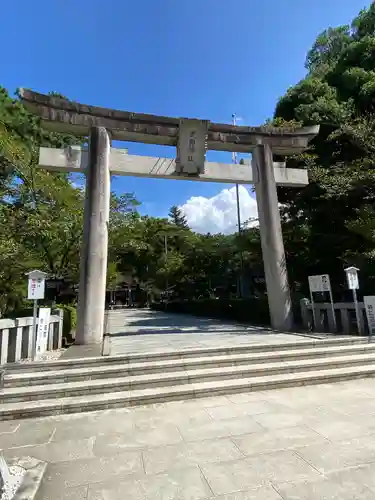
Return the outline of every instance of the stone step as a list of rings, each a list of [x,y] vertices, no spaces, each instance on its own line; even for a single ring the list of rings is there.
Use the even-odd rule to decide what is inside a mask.
[[[91,357],[74,359],[61,359],[53,361],[28,363],[10,363],[4,366],[7,373],[29,373],[32,365],[33,371],[53,371],[66,369],[99,366],[99,365],[108,366],[112,364],[133,363],[145,363],[170,360],[185,360],[200,357],[207,357],[251,353],[267,353],[279,351],[296,350],[302,350],[319,347],[323,348],[325,347],[330,348],[336,346],[372,346],[367,337],[352,337],[348,338],[343,338],[299,340],[295,342],[268,344],[249,344],[234,346],[223,346],[211,348],[206,348],[184,349],[176,351],[170,351],[142,353],[132,353],[124,355]]]
[[[244,378],[232,380],[218,380],[207,382],[203,382],[167,387],[156,387],[140,390],[134,390],[101,394],[89,394],[85,396],[68,397],[22,402],[9,403],[0,405],[0,420],[26,418],[59,414],[64,413],[73,413],[99,410],[104,409],[158,403],[175,400],[230,394],[243,392],[260,391],[279,388],[327,383],[375,376],[375,365],[365,365],[361,366],[329,369],[307,372],[276,375],[270,375],[254,378]]]
[[[12,371],[5,376],[4,383],[5,387],[20,387],[25,386],[55,384],[65,382],[77,382],[98,379],[107,379],[115,377],[136,376],[185,371],[234,366],[245,366],[247,370],[254,364],[309,360],[315,360],[334,357],[351,356],[359,354],[370,354],[375,351],[375,344],[361,344],[337,346],[308,348],[304,349],[296,349],[264,353],[246,353],[196,357],[192,358],[142,362],[128,362],[104,364],[100,363],[75,369],[74,364],[55,370],[24,372],[16,372]]]
[[[147,389],[174,386],[193,385],[205,382],[215,382],[220,383],[225,380],[254,379],[272,375],[293,374],[321,370],[330,370],[336,368],[349,368],[374,365],[375,370],[375,353],[363,354],[297,361],[287,361],[275,363],[265,363],[242,366],[220,367],[164,373],[120,377],[74,382],[6,388],[1,393],[0,400],[2,404],[17,402],[28,402],[38,400],[80,396]]]

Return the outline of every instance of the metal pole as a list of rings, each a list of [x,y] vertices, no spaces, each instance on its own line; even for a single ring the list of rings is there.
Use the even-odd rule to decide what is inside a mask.
[[[312,309],[313,321],[314,325],[313,326],[313,330],[317,331],[316,324],[317,326],[316,319],[315,305],[313,297],[313,293],[310,288],[310,297]]]
[[[240,212],[239,197],[239,186],[240,185],[236,184],[236,191],[237,211],[237,219],[238,231],[240,234],[241,228]],[[236,152],[232,152],[232,162],[233,164],[237,164],[237,154]],[[236,115],[232,113],[232,123],[235,127],[236,123]]]
[[[164,237],[165,255],[165,266],[167,265],[168,253],[167,236],[165,233]],[[168,281],[168,275],[166,272],[166,292],[167,292],[169,284]],[[166,270],[167,272],[167,269]]]
[[[240,234],[241,230],[241,221],[240,216],[239,191],[239,186],[240,185],[236,184],[236,192],[237,210],[237,217],[238,231]]]
[[[361,314],[358,302],[356,289],[352,289],[354,305],[355,305],[356,318],[358,331],[359,334],[362,335],[362,325]]]
[[[332,291],[331,287],[329,288],[329,292],[331,307],[332,315],[334,330],[335,333],[337,333],[337,327],[336,316],[335,311],[333,298]]]
[[[33,323],[31,335],[32,335],[32,354],[31,352],[33,362],[35,360],[36,352],[36,338],[37,318],[37,306],[38,300],[34,298],[33,305]]]
[[[241,236],[241,224],[240,209],[239,186],[240,185],[236,184],[236,193],[237,215],[237,221],[239,239]],[[238,287],[238,292],[240,297],[244,296],[243,295],[242,285],[243,263],[242,249],[240,249],[240,273]],[[237,165],[237,153],[232,151],[232,163]],[[236,123],[236,115],[232,113],[232,123],[235,127]]]

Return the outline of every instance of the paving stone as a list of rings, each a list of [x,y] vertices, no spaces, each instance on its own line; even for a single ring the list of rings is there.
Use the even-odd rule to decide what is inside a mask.
[[[354,422],[348,418],[344,420],[340,420],[334,419],[330,421],[317,421],[307,420],[306,425],[315,430],[316,432],[330,440],[339,441],[346,439],[354,438],[366,435],[371,434],[371,428],[367,426],[367,422],[363,422],[362,424]]]
[[[268,430],[240,436],[233,437],[234,442],[245,455],[252,455],[296,448],[310,444],[327,442],[327,440],[315,432],[315,431],[304,426],[299,426],[295,427],[292,427],[270,431]]]
[[[254,415],[266,413],[274,413],[281,409],[280,407],[274,403],[266,401],[259,400],[246,403],[236,404],[230,404],[225,406],[211,407],[207,409],[207,411],[213,419],[227,419],[237,417],[242,417],[248,415]]]
[[[372,464],[359,466],[357,467],[353,467],[338,471],[327,474],[327,477],[331,480],[342,485],[343,488],[352,489],[359,485],[363,485],[367,487],[375,494],[375,463]]]
[[[143,451],[143,458],[146,474],[159,473],[170,469],[177,468],[187,467],[195,464],[200,465],[206,463],[235,460],[245,457],[230,439],[216,439],[197,442],[186,443]]]
[[[274,412],[269,413],[257,414],[253,416],[254,420],[260,424],[263,427],[267,429],[281,429],[305,424],[307,419],[305,413],[289,410],[284,410],[280,411]]]
[[[327,478],[323,478],[315,482],[303,482],[281,485],[275,485],[276,490],[278,491],[283,499],[292,500],[374,500],[374,492],[373,492],[365,486],[357,483],[348,483],[344,486],[338,482],[333,481]]]
[[[114,480],[130,474],[144,474],[143,466],[140,453],[136,452],[127,452],[107,457],[103,457],[91,459],[70,461],[52,464],[49,464],[45,473],[44,481],[46,490],[50,493],[55,488],[62,488],[74,487],[102,481]]]
[[[38,490],[36,500],[86,500],[88,492],[88,485],[70,488],[62,488],[58,492],[56,487],[51,490],[50,485],[46,485],[43,481]]]
[[[137,422],[145,418],[151,418],[155,415],[161,413],[168,408],[171,403],[153,403],[155,404],[150,404],[138,406],[121,408],[115,408],[102,411],[98,412],[102,417],[103,423],[110,422],[114,419],[118,422],[125,419],[129,422]]]
[[[145,500],[145,495],[140,483],[137,479],[128,479],[130,480],[117,482],[112,481],[108,482],[102,482],[89,485],[88,489],[87,500]]]
[[[206,397],[195,400],[197,401],[192,401],[191,404],[197,404],[201,407],[206,408],[222,406],[226,406],[231,403],[230,402],[226,395],[225,397],[224,395],[222,396],[218,396]],[[185,404],[189,404],[189,402],[185,402],[187,403],[182,403]],[[180,402],[176,402],[177,404]]]
[[[53,427],[48,427],[44,428],[36,425],[32,432],[27,427],[26,429],[21,427],[13,432],[11,432],[0,434],[0,449],[5,449],[23,446],[43,444],[49,442],[52,436],[54,431]]]
[[[68,440],[57,442],[52,442],[45,444],[34,446],[24,446],[20,448],[12,448],[5,451],[4,454],[6,458],[12,458],[27,455],[49,463],[53,463],[69,461],[90,458],[94,458],[93,448],[95,437],[82,440]]]
[[[141,490],[144,494],[145,500],[199,500],[212,496],[212,492],[198,467],[192,468],[180,469],[164,474],[160,474],[148,476],[140,481]]]
[[[358,397],[354,399],[347,399],[346,401],[340,400],[336,403],[333,403],[336,410],[344,415],[354,416],[365,415],[371,415],[375,413],[375,400],[370,395],[365,397]]]
[[[215,497],[215,500],[282,500],[282,498],[279,494],[274,488],[270,486],[271,487],[263,487],[249,490],[245,491],[240,491],[228,494]]]
[[[322,392],[321,388],[323,384],[320,385],[292,387],[288,388],[276,389],[265,392],[267,400],[279,403],[288,408],[294,410],[300,410],[309,409],[314,406],[321,405],[325,401],[329,401],[329,394]]]
[[[192,426],[190,427],[179,427],[180,431],[183,437],[186,441],[198,441],[208,439],[227,437],[255,432],[262,430],[262,427],[250,417],[246,417],[242,418],[235,418],[224,420],[213,421],[206,424]]]
[[[129,411],[125,412],[120,410],[113,414],[105,410],[101,412],[90,412],[82,414],[72,414],[70,419],[70,415],[63,416],[68,418],[62,419],[60,416],[55,422],[55,431],[52,437],[52,441],[61,441],[65,439],[79,439],[88,438],[95,435],[109,433],[114,431],[115,428],[117,432],[128,432],[134,428],[135,422],[135,414]],[[116,410],[112,410],[114,413]]]
[[[294,453],[289,451],[282,451],[249,458],[243,460],[232,462],[211,464],[202,466],[202,470],[209,484],[216,495],[224,494],[254,488],[258,486],[267,485],[271,480],[276,482],[285,481],[295,481],[317,477],[320,477],[319,473],[312,467]]]
[[[322,443],[315,445],[311,445],[295,450],[299,455],[314,467],[324,474],[337,470],[375,462],[375,441],[374,436],[370,437],[364,437],[358,438],[343,442],[327,443]]]
[[[253,392],[233,394],[228,395],[227,398],[232,402],[237,404],[238,403],[243,403],[263,400],[267,400],[267,398],[266,394],[265,394],[260,391],[255,391],[257,392]]]
[[[184,407],[178,406],[165,409],[165,408],[160,409],[159,411],[155,410],[144,415],[137,415],[135,422],[135,428],[140,429],[154,427],[168,423],[183,427],[188,426],[212,422],[212,418],[207,411],[206,408],[202,408],[195,405],[190,407],[187,403]]]
[[[96,456],[105,456],[115,454],[125,450],[138,449],[174,444],[182,442],[182,437],[177,427],[170,425],[164,425],[149,430],[145,429],[139,429],[120,434],[114,433],[97,436],[94,446],[94,452]]]
[[[11,433],[15,431],[19,428],[20,425],[18,421],[10,420],[11,421],[0,422],[0,434],[7,433]]]

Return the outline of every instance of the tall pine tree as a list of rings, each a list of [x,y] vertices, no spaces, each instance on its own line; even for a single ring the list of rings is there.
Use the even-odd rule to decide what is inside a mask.
[[[168,214],[172,222],[172,223],[181,228],[187,229],[189,228],[188,223],[186,217],[183,212],[179,207],[174,205],[175,206],[172,206]]]

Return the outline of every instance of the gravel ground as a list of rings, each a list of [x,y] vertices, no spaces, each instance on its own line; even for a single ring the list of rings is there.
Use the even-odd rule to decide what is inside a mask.
[[[9,469],[10,476],[9,479],[5,481],[5,488],[0,500],[12,500],[14,496],[22,481],[26,471],[22,467],[18,466],[10,466]]]
[[[44,361],[53,361],[58,360],[65,351],[67,349],[57,349],[59,350],[47,351],[39,356],[36,360],[37,362]],[[20,363],[32,363],[32,361],[29,357],[28,359],[24,359],[20,360]]]

